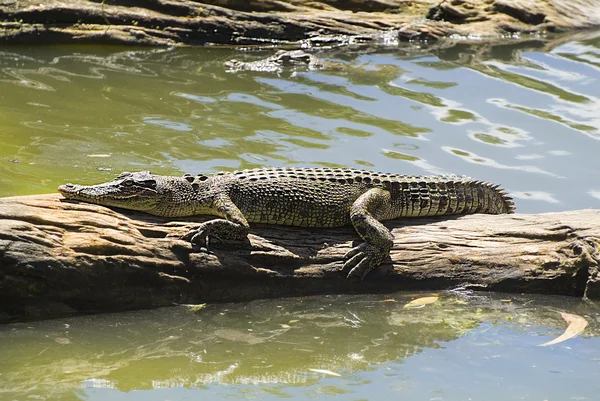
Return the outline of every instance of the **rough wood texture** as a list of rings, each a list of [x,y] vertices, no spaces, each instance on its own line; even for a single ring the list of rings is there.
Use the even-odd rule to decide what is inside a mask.
[[[241,301],[259,298],[332,293],[455,288],[571,295],[600,299],[600,275],[598,270],[600,231],[600,209],[533,215],[476,215],[450,219],[418,219],[390,222],[396,241],[389,260],[364,281],[346,279],[340,270],[345,253],[358,238],[351,228],[337,229],[301,229],[272,226],[255,226],[251,232],[252,249],[216,250],[212,253],[192,248],[190,244],[167,234],[183,234],[190,221],[173,221],[132,212],[118,211],[95,205],[61,201],[59,195],[0,198],[0,322],[18,318],[46,318],[65,314],[155,307],[180,303],[198,303],[216,301]]]
[[[233,0],[137,0],[0,0],[0,43],[112,43],[145,45],[208,44],[286,44],[307,41],[320,45],[324,45],[379,40],[385,42],[416,39],[433,40],[453,35],[485,37],[497,37],[519,33],[558,31],[587,28],[600,25],[600,3],[596,0],[395,0],[358,1],[354,0],[265,0],[259,1]]]

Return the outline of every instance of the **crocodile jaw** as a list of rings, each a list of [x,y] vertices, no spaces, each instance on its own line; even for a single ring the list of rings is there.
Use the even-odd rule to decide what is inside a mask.
[[[154,175],[146,171],[133,173],[125,172],[110,181],[96,185],[86,186],[71,184],[60,185],[58,192],[68,199],[131,210],[140,211],[161,217],[182,217],[205,213],[214,214],[213,208],[211,207],[215,193],[207,190],[210,185],[210,180],[197,185],[194,181],[194,177],[188,176],[181,177]]]
[[[58,187],[58,192],[67,199],[81,201],[106,206],[112,206],[132,210],[143,211],[148,213],[152,213],[152,208],[156,206],[156,199],[141,196],[137,193],[130,193],[119,191],[117,188],[106,185],[85,186],[70,184],[65,184]]]
[[[69,184],[62,185],[58,187],[58,192],[66,198],[68,199],[77,200],[100,204],[114,202],[122,202],[122,200],[134,198],[138,195],[135,193],[125,193],[114,187],[107,185],[98,185],[86,186],[67,183]]]
[[[81,201],[106,206],[118,207],[131,210],[142,211],[153,214],[157,205],[163,197],[156,188],[157,186],[155,177],[148,172],[143,172],[139,173],[124,173],[115,179],[105,183],[87,186],[71,184],[71,183],[59,186],[58,192],[68,199]]]

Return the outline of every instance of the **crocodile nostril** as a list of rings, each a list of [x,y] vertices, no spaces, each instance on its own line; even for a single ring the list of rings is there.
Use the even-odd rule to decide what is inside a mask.
[[[58,191],[62,193],[66,192],[70,192],[74,190],[75,186],[74,184],[68,183],[70,184],[65,184],[61,185],[58,187]]]

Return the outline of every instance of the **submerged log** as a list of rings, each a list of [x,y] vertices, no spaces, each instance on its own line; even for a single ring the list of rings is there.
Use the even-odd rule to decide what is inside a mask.
[[[173,220],[89,204],[66,201],[54,194],[46,195],[0,198],[0,321],[28,318],[48,318],[67,314],[138,309],[185,303],[244,301],[260,298],[335,293],[359,293],[424,289],[432,290],[455,288],[496,291],[560,294],[600,299],[600,276],[598,268],[600,241],[600,210],[584,210],[546,214],[475,215],[452,218],[432,218],[399,220],[385,223],[395,235],[395,244],[389,258],[363,281],[346,278],[341,269],[344,255],[359,239],[351,227],[338,229],[306,229],[254,224],[250,238],[251,247],[246,249],[212,250],[199,249],[177,237],[203,218]]]

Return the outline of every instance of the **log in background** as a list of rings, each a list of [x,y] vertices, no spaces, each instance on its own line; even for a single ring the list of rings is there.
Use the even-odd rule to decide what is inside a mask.
[[[513,37],[515,33],[541,33],[590,28],[600,26],[600,3],[596,0],[387,0],[265,0],[257,1],[235,0],[41,0],[0,0],[0,43],[94,43],[168,46],[218,44],[251,45],[296,44],[301,41],[324,46],[362,42],[381,41],[381,34],[385,32],[388,40],[425,40],[430,41],[453,36],[483,38]]]
[[[574,295],[600,299],[600,275],[598,270],[600,235],[600,210],[584,210],[546,214],[476,215],[447,218],[397,220],[385,224],[394,231],[395,243],[390,258],[363,281],[347,278],[340,270],[344,254],[360,240],[351,227],[339,229],[308,229],[261,225],[252,225],[249,249],[212,250],[211,254],[173,236],[185,233],[190,226],[204,219],[196,218],[175,221],[133,212],[62,200],[59,194],[0,198],[0,321],[46,318],[70,314],[137,309],[185,303],[244,301],[260,298],[336,293],[359,293],[422,289],[429,290],[456,288],[497,291]]]

